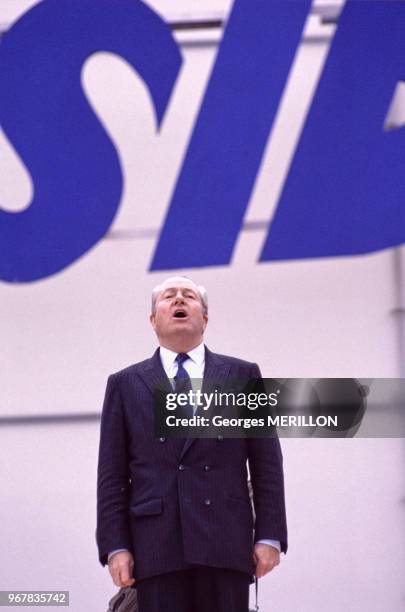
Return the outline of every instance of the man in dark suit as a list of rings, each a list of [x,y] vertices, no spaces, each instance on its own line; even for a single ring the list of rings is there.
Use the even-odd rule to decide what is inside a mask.
[[[203,335],[208,319],[208,305],[205,290],[184,277],[171,277],[153,290],[151,322],[161,345],[151,358],[131,366],[109,377],[102,414],[98,475],[98,506],[97,539],[100,563],[107,564],[116,586],[130,586],[136,581],[140,612],[247,612],[251,574],[262,577],[279,563],[280,553],[287,551],[287,537],[281,449],[277,438],[235,439],[189,439],[154,437],[154,390],[164,381],[171,392],[180,380],[189,384],[198,379],[220,381],[261,378],[257,364],[213,353],[203,345]],[[250,469],[256,518],[254,525],[247,482],[247,463]]]

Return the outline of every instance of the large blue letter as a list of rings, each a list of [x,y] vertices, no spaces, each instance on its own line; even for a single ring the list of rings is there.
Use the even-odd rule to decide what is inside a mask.
[[[263,153],[310,6],[311,0],[235,0],[234,5],[204,99],[153,260],[152,269],[164,269],[227,264],[230,260],[243,220]]]
[[[122,178],[118,156],[107,134],[95,116],[83,93],[80,80],[83,63],[93,53],[102,50],[119,54],[137,70],[149,89],[159,127],[181,64],[180,53],[168,27],[151,9],[138,0],[44,0],[23,16],[4,36],[0,49],[0,120],[4,131],[31,173],[35,189],[34,199],[28,209],[20,213],[10,213],[0,209],[0,278],[10,282],[32,281],[55,273],[74,261],[94,245],[107,232],[119,205],[122,186]]]
[[[403,129],[387,132],[382,129],[397,82],[405,77],[405,2],[361,1],[354,0],[347,3],[340,18],[338,29],[276,213],[260,259],[269,260],[359,254],[394,246],[405,241],[405,133]]]

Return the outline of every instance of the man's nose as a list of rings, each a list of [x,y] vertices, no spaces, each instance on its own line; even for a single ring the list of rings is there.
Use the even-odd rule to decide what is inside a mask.
[[[182,302],[184,302],[184,298],[183,294],[179,291],[178,291],[175,296],[175,303]]]

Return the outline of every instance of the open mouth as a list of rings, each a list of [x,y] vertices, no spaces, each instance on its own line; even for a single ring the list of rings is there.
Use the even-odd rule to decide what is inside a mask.
[[[187,314],[185,310],[183,309],[176,309],[173,316],[175,317],[173,318],[183,319],[187,317]]]

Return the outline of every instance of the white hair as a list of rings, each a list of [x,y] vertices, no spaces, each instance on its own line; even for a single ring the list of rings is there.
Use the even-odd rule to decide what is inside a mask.
[[[154,314],[156,310],[156,302],[158,294],[162,291],[164,286],[169,282],[180,281],[184,282],[185,281],[193,286],[197,292],[200,298],[204,313],[204,314],[208,314],[208,300],[207,293],[206,289],[202,286],[195,283],[189,278],[185,276],[175,276],[167,278],[161,283],[154,287],[152,294],[152,314]]]

